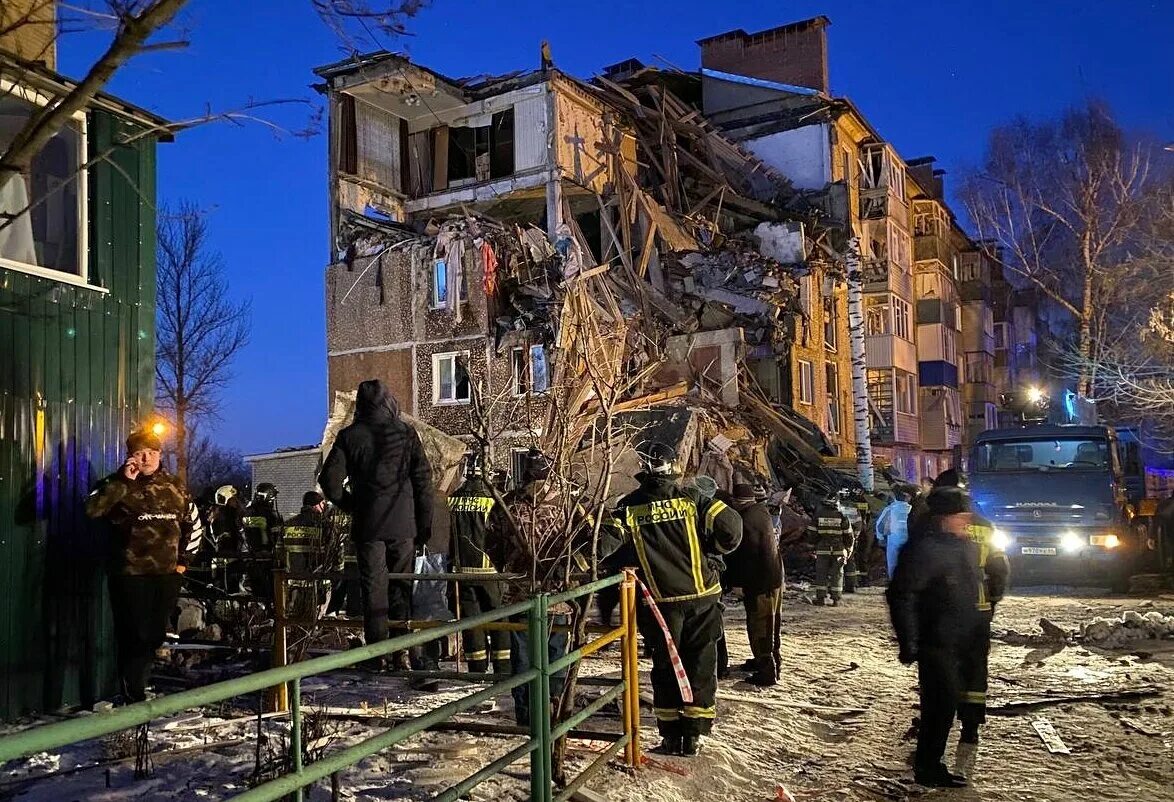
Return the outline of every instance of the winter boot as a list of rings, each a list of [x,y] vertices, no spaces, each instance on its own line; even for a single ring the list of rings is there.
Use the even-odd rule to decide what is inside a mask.
[[[681,739],[680,755],[688,757],[692,757],[697,755],[700,748],[701,736],[697,735],[686,735]]]
[[[950,772],[943,763],[935,766],[915,768],[915,781],[920,785],[933,788],[963,788],[968,786],[966,779]]]
[[[822,592],[817,592],[812,603],[815,606],[824,606],[826,602],[826,594]]]
[[[963,777],[971,777],[976,763],[978,743],[962,741],[957,745],[955,756],[955,760],[953,770],[953,774]]]
[[[484,659],[478,660],[468,660],[468,669],[469,673],[487,673],[488,669],[488,660]]]
[[[493,660],[493,669],[495,674],[500,675],[507,675],[512,674],[512,667],[509,660]]]
[[[678,735],[667,735],[662,738],[661,743],[655,751],[661,754],[668,755],[678,755],[682,754],[682,737]]]
[[[841,601],[841,597],[837,595],[833,595],[831,598],[831,607],[838,607]]]

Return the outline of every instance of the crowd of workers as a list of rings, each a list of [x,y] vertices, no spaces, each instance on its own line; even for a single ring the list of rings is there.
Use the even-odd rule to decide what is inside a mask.
[[[639,486],[606,513],[589,545],[606,568],[636,567],[643,599],[636,618],[652,667],[653,706],[665,754],[692,756],[715,723],[717,680],[730,671],[722,621],[723,590],[741,588],[752,658],[742,667],[755,685],[772,686],[780,679],[780,617],[785,566],[779,543],[807,530],[815,555],[815,580],[807,602],[835,606],[870,579],[874,544],[884,548],[890,610],[902,664],[918,663],[921,712],[915,767],[919,783],[958,787],[975,750],[984,712],[991,618],[1007,584],[1007,559],[991,547],[991,524],[974,515],[957,471],[944,472],[930,489],[899,488],[875,520],[862,492],[838,491],[817,499],[809,520],[749,482],[739,482],[727,494],[706,477],[682,478],[675,452],[662,442],[642,445]],[[447,553],[452,572],[469,575],[451,602],[463,617],[493,610],[510,601],[499,582],[477,580],[508,573],[518,555],[509,535],[509,510],[529,505],[532,513],[549,499],[547,460],[534,450],[512,491],[487,476],[479,454],[468,455],[463,484],[438,506],[430,468],[418,433],[401,418],[394,399],[378,380],[360,384],[354,422],[340,432],[318,476],[322,492],[306,491],[300,513],[285,522],[275,506],[277,487],[259,484],[249,505],[230,485],[216,491],[205,538],[200,515],[181,484],[160,466],[161,443],[148,432],[130,436],[126,463],[93,490],[86,511],[113,524],[117,545],[111,588],[122,691],[129,702],[146,698],[153,653],[164,641],[184,571],[199,554],[209,554],[214,584],[263,598],[272,593],[274,562],[288,574],[287,618],[295,620],[361,609],[368,645],[395,635],[412,616],[411,575],[416,554],[434,544],[434,522],[444,520],[449,530]],[[524,633],[466,631],[463,650],[471,673],[526,671],[531,649]],[[439,651],[425,649],[420,656],[399,652],[365,667],[374,671],[437,667]],[[946,739],[957,715],[963,732],[953,773],[943,763]],[[514,694],[518,722],[529,723],[525,688]],[[555,631],[548,647],[555,657],[567,649],[567,635]],[[600,597],[600,615],[609,620],[616,600]],[[313,573],[341,573],[343,579],[315,579]]]

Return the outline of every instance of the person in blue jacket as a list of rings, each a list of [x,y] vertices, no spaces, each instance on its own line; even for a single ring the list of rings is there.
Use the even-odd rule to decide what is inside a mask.
[[[885,547],[887,571],[890,578],[894,575],[900,550],[908,540],[908,520],[911,509],[907,491],[898,488],[894,494],[894,500],[882,510],[876,521],[876,530],[877,542]]]

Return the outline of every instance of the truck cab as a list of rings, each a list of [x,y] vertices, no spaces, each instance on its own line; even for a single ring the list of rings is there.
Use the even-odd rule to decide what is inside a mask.
[[[1004,548],[1018,576],[1040,576],[1067,581],[1090,581],[1124,591],[1134,566],[1147,544],[1133,529],[1133,508],[1129,501],[1116,432],[1106,425],[1044,425],[989,430],[978,435],[970,454],[969,469],[972,495],[983,514],[995,524],[997,544]]]

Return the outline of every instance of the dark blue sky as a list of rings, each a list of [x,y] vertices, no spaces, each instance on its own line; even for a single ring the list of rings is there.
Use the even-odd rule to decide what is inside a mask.
[[[979,159],[988,129],[1014,115],[1047,116],[1091,93],[1109,101],[1125,124],[1174,140],[1174,80],[1169,47],[1174,38],[1174,8],[1168,0],[1003,0],[807,1],[795,2],[659,0],[581,4],[531,0],[434,0],[410,25],[415,35],[394,44],[420,62],[452,76],[538,67],[540,40],[549,39],[556,65],[584,78],[627,57],[694,70],[700,58],[694,40],[735,28],[753,31],[820,14],[830,17],[830,72],[833,92],[850,97],[905,157],[935,154],[948,171]],[[265,126],[216,124],[188,132],[160,149],[159,193],[163,200],[191,199],[210,211],[212,238],[229,266],[232,294],[253,298],[253,340],[238,362],[213,433],[222,444],[250,453],[319,440],[326,411],[323,278],[327,257],[326,137],[277,136]],[[131,63],[115,77],[111,91],[174,120],[263,99],[299,98],[315,102],[313,67],[342,58],[339,42],[312,12],[308,0],[192,0],[181,25],[192,46],[183,52],[155,54]],[[83,71],[98,41],[66,38],[62,43],[61,70],[74,76]],[[289,106],[266,114],[293,130],[306,126],[307,109]]]

